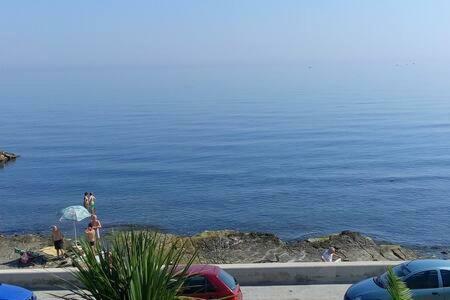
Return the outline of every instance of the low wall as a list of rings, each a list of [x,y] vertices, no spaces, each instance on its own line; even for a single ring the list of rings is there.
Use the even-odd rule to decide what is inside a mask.
[[[387,267],[401,263],[402,262],[353,262],[331,263],[313,262],[315,263],[278,263],[256,264],[222,265],[220,266],[239,280],[241,285],[255,286],[260,285],[299,285],[322,284],[347,284],[356,282],[366,278],[379,275],[386,271]]]
[[[363,279],[381,274],[386,270],[387,266],[399,264],[401,262],[343,262],[341,263],[278,263],[256,264],[237,264],[219,265],[224,269],[235,277],[244,286],[273,285],[298,285],[321,284],[344,284],[353,283]],[[75,269],[59,269],[49,268],[47,269],[18,269],[0,270],[0,282],[18,285],[31,289],[59,289],[66,288],[71,284],[77,283],[72,273]]]
[[[40,290],[55,289],[53,290],[70,288],[75,284],[79,283],[72,273],[76,269],[49,268],[44,269],[16,269],[0,270],[0,283],[17,285],[34,290]]]

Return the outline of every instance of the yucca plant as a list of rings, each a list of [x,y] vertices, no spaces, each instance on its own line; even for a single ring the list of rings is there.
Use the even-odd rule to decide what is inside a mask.
[[[387,290],[390,295],[392,300],[412,300],[412,295],[410,290],[402,280],[397,276],[396,275],[392,269],[392,267],[389,267],[387,273]]]
[[[84,241],[81,245],[82,250],[75,253],[74,264],[78,271],[73,273],[82,286],[73,288],[72,292],[83,299],[96,300],[174,300],[185,282],[188,269],[196,257],[196,253],[187,255],[186,248],[186,242],[180,242],[168,241],[166,237],[156,233],[145,231],[116,232],[108,242],[103,241],[92,247]]]

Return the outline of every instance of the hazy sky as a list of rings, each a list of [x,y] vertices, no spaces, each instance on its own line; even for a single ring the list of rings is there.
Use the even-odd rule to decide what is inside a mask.
[[[223,64],[305,64],[342,62],[349,63],[404,63],[408,62],[449,64],[450,60],[450,1],[410,0],[379,0],[375,1],[351,0],[308,1],[218,0],[191,1],[187,0],[103,1],[49,1],[45,0],[33,1],[2,1],[0,12],[0,67],[26,67],[33,66],[55,67],[100,65],[200,65]]]

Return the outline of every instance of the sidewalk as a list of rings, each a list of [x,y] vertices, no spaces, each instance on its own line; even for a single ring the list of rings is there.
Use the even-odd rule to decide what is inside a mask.
[[[338,284],[334,285],[309,285],[287,286],[268,286],[256,287],[246,286],[242,288],[244,295],[244,300],[275,300],[273,299],[282,300],[342,300],[346,290],[351,285],[343,284]],[[66,294],[70,291],[38,291],[36,294],[39,300],[54,300],[59,299],[49,295],[49,293],[61,296]]]

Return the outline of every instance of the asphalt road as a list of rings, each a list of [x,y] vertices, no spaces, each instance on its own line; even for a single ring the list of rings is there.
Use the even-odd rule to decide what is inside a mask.
[[[242,288],[244,295],[244,300],[342,300],[346,290],[350,285],[335,284],[337,285],[311,285],[289,286],[272,286],[256,287],[246,286]],[[52,294],[60,296],[70,293],[67,291],[36,291],[39,300],[55,300],[60,298],[49,295]]]

